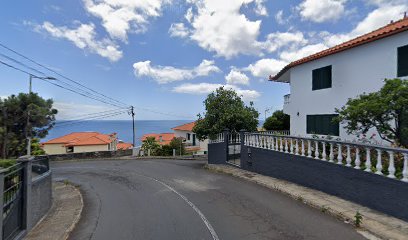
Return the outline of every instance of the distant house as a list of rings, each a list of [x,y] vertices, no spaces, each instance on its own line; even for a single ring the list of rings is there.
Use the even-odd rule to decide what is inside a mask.
[[[143,141],[147,139],[149,137],[154,137],[157,142],[161,145],[166,145],[170,144],[171,140],[175,137],[175,134],[173,133],[149,133],[151,134],[146,134],[142,136],[141,141]]]
[[[192,123],[189,123],[172,128],[174,132],[175,137],[181,137],[185,139],[186,146],[186,150],[191,152],[202,153],[206,154],[208,150],[208,140],[201,141],[197,139],[196,135],[193,131],[194,125],[195,127],[195,122],[190,122]]]
[[[290,84],[290,94],[284,96],[284,112],[290,115],[290,133],[295,136],[328,135],[337,136],[345,140],[353,140],[357,137],[348,134],[342,125],[332,119],[336,117],[335,109],[344,106],[349,98],[354,98],[363,93],[368,93],[380,90],[386,78],[390,79],[397,78],[408,79],[408,16],[403,19],[389,24],[381,28],[341,44],[293,62],[284,67],[276,76],[270,76],[270,80]],[[375,133],[373,131],[367,134]]]
[[[116,133],[108,134],[104,134],[97,132],[75,132],[64,136],[50,140],[46,142],[42,143],[45,152],[50,155],[54,154],[77,153],[83,152],[106,151],[113,151],[117,150],[117,137]]]
[[[133,148],[133,144],[131,143],[127,143],[119,141],[117,144],[117,150],[126,150],[131,149]]]

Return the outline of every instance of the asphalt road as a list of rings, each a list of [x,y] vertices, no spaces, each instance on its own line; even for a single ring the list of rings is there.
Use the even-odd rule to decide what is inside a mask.
[[[280,193],[231,176],[211,172],[202,168],[205,162],[172,160],[124,161],[97,161],[56,163],[52,164],[54,179],[66,179],[81,186],[85,205],[82,217],[69,239],[74,240],[88,239],[107,240],[146,239],[174,239],[178,240],[211,239],[217,240],[260,239],[339,239],[343,240],[364,239],[352,227],[315,209],[309,207]]]

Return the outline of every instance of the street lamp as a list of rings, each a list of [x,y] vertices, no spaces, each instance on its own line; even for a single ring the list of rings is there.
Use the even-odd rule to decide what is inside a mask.
[[[27,124],[26,128],[27,128],[26,132],[27,144],[27,156],[31,156],[31,132],[30,119],[30,115],[29,104],[27,107]],[[31,96],[32,90],[32,79],[37,78],[35,79],[50,80],[57,80],[56,78],[52,77],[40,77],[30,74],[29,77],[29,93]]]

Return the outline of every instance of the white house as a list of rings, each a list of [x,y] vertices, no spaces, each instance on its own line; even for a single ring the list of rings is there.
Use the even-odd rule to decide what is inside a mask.
[[[176,138],[181,137],[185,139],[186,147],[187,151],[195,152],[201,154],[207,154],[208,148],[208,139],[201,141],[196,138],[196,134],[193,131],[194,125],[195,127],[195,122],[190,122],[192,123],[189,123],[172,128],[174,132],[174,134]]]
[[[384,84],[384,79],[400,78],[408,80],[408,17],[405,18],[374,31],[341,44],[291,63],[285,67],[275,76],[270,76],[270,80],[290,84],[290,93],[284,97],[284,112],[290,115],[291,127],[290,131],[292,136],[308,136],[312,134],[337,136],[344,140],[355,140],[356,136],[348,135],[342,125],[336,124],[331,121],[335,114],[335,109],[344,106],[349,98],[354,98],[363,93],[378,91]],[[378,142],[385,144],[380,138],[376,137]]]

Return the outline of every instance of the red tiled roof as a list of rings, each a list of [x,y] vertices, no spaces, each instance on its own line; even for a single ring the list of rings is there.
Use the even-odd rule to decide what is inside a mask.
[[[126,143],[120,142],[122,143],[118,143],[117,146],[117,150],[124,150],[131,149],[133,146],[134,145],[130,143]]]
[[[173,133],[149,133],[151,134],[146,134],[142,136],[141,140],[143,141],[147,139],[145,138],[151,137],[155,137],[155,140],[161,145],[168,145],[175,136],[175,134]],[[160,142],[160,136],[162,140]]]
[[[104,145],[108,144],[112,142],[116,139],[116,133],[110,134],[102,134],[98,132],[75,132],[63,136],[58,138],[53,139],[43,143],[43,145],[52,144],[63,144],[66,146],[74,146],[95,145]]]
[[[196,122],[193,122],[189,123],[182,125],[172,128],[173,130],[186,131],[192,131],[192,130],[194,127]]]
[[[383,27],[371,32],[361,36],[338,45],[309,56],[293,62],[284,67],[279,73],[274,76],[269,77],[270,80],[277,80],[287,71],[291,68],[317,59],[321,58],[347,50],[361,45],[375,41],[408,30],[408,16],[400,20],[389,24]]]

